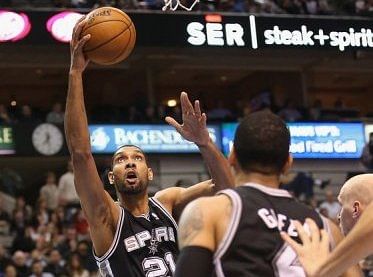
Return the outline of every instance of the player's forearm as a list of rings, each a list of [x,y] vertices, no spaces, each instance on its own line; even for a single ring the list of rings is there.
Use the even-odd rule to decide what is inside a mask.
[[[87,119],[84,101],[83,89],[82,72],[70,71],[69,76],[69,83],[67,99],[66,103],[65,120],[65,131],[67,143],[70,153],[73,154],[79,152],[84,153],[88,153],[90,150],[90,142]]]
[[[373,202],[364,212],[354,228],[338,246],[324,263],[319,272],[319,276],[339,276],[349,267],[356,264],[364,258],[373,253]]]
[[[200,146],[199,149],[208,168],[211,176],[215,185],[215,190],[218,191],[222,189],[231,188],[234,186],[234,180],[227,160],[221,152],[213,142],[211,139],[206,146]]]

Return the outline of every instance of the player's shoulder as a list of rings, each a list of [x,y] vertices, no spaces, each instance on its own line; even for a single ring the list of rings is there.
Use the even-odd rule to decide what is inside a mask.
[[[206,197],[201,197],[189,203],[185,209],[185,211],[189,211],[192,212],[195,210],[200,210],[204,213],[203,214],[211,218],[222,216],[222,212],[228,211],[227,210],[230,206],[231,208],[231,200],[228,195],[222,194],[218,194],[218,195]]]

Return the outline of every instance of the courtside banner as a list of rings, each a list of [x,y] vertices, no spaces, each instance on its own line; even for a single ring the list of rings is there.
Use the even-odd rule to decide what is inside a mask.
[[[90,125],[89,129],[91,137],[91,141],[92,153],[97,154],[113,153],[119,146],[126,145],[135,145],[139,147],[146,153],[198,153],[199,151],[196,145],[183,139],[179,133],[172,127],[167,125]],[[208,128],[211,138],[217,145],[220,150],[221,148],[221,134],[220,127],[216,125],[209,125]]]
[[[364,127],[362,123],[287,123],[291,136],[291,140],[290,151],[294,158],[305,159],[356,159],[361,157],[363,147],[365,143],[364,132]],[[238,124],[236,123],[228,123],[222,125],[222,142],[223,150],[225,154],[229,153],[229,150],[233,143],[234,134]]]
[[[5,155],[14,154],[16,153],[15,149],[14,132],[13,128],[12,127],[4,126],[0,126],[0,155]]]
[[[288,15],[244,15],[224,14],[168,13],[152,11],[152,13],[134,12],[128,12],[136,27],[138,46],[160,47],[235,48],[245,49],[253,51],[268,48],[332,49],[339,52],[357,49],[373,49],[373,21],[369,19],[348,17],[316,16],[312,17]],[[90,11],[85,10],[63,11],[10,11],[0,9],[0,42],[19,44],[25,43],[42,44],[60,44],[69,42],[74,24],[82,16]]]

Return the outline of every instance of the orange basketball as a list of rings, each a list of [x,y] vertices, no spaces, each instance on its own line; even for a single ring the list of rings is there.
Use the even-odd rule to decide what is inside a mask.
[[[119,63],[130,55],[134,47],[136,39],[136,31],[133,23],[129,16],[121,10],[111,7],[102,7],[92,11],[87,15],[86,20],[87,22],[82,31],[82,37],[88,34],[92,35],[89,40],[85,45],[83,50],[85,54],[89,59],[98,64],[107,65]]]

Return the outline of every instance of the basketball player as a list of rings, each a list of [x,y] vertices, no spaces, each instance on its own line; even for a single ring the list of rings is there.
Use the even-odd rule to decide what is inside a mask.
[[[254,276],[298,276],[305,276],[304,271],[297,261],[297,254],[281,240],[280,231],[286,232],[291,236],[297,238],[297,233],[291,220],[298,220],[304,222],[306,218],[311,218],[316,222],[318,227],[326,229],[337,243],[342,238],[337,226],[323,218],[313,210],[297,202],[287,191],[279,189],[280,181],[280,175],[286,172],[292,165],[292,158],[289,153],[290,135],[286,125],[278,116],[268,111],[260,111],[249,115],[239,125],[235,134],[233,148],[228,159],[230,164],[234,169],[236,188],[222,191],[216,196],[208,198],[200,198],[188,205],[180,218],[179,241],[181,251],[176,268],[176,276],[191,276],[195,277],[204,276],[227,276],[231,277]]]
[[[338,198],[342,206],[340,214],[340,224],[342,230],[347,236],[329,256],[329,248],[325,247],[328,238],[319,233],[318,228],[313,228],[311,234],[312,239],[310,239],[302,226],[298,222],[296,224],[302,239],[303,245],[297,243],[284,233],[283,238],[290,244],[299,255],[299,259],[309,276],[339,276],[344,269],[352,265],[356,264],[362,259],[373,253],[373,174],[362,174],[351,178],[342,187]]]
[[[131,145],[120,147],[114,154],[112,160],[112,170],[109,174],[110,183],[114,185],[118,196],[119,203],[115,203],[104,189],[98,174],[91,150],[83,92],[82,74],[89,61],[85,59],[82,48],[91,36],[87,35],[80,39],[81,31],[85,23],[83,18],[74,29],[71,45],[71,65],[69,75],[69,84],[65,116],[65,130],[67,143],[72,159],[75,181],[75,187],[80,199],[81,205],[90,227],[90,234],[93,242],[96,259],[100,272],[104,276],[172,276],[175,270],[175,260],[178,254],[177,239],[177,225],[175,220],[188,202],[200,196],[212,194],[217,190],[232,183],[229,179],[229,168],[224,157],[216,148],[210,139],[206,127],[206,116],[200,112],[199,103],[195,103],[194,108],[184,92],[181,96],[183,115],[183,125],[178,125],[178,131],[188,139],[194,142],[198,145],[212,172],[216,186],[209,181],[203,182],[186,189],[180,188],[170,188],[159,192],[152,198],[148,198],[147,188],[149,183],[153,178],[153,171],[148,166],[146,157],[140,148]],[[170,117],[168,121],[177,124]]]

